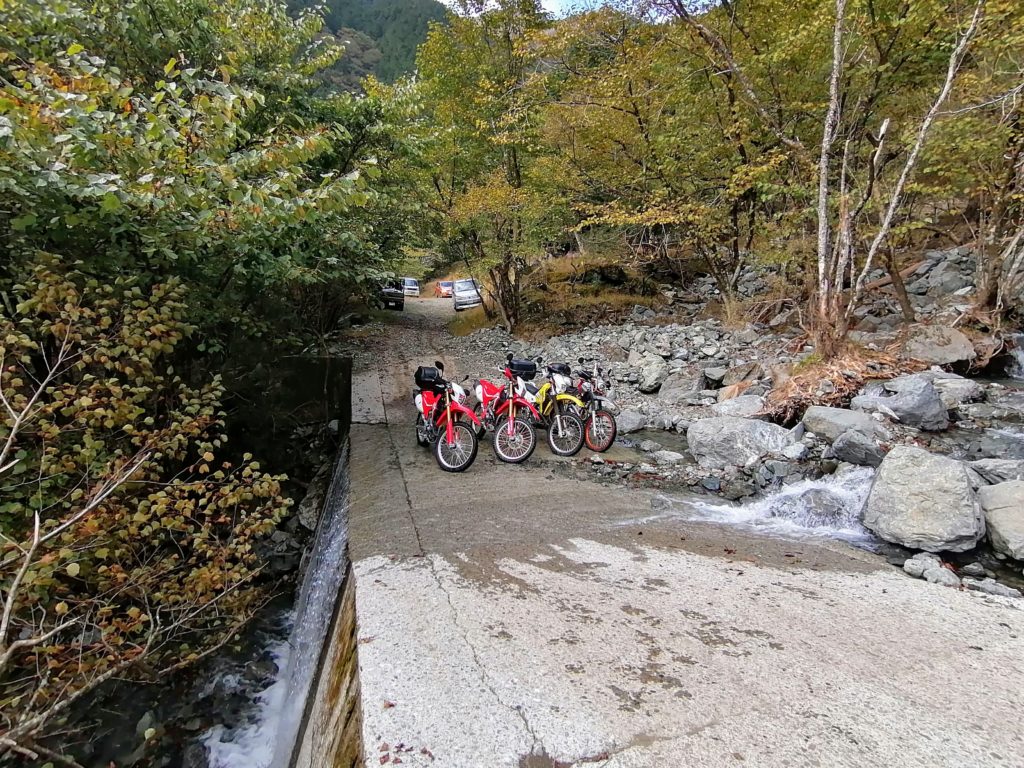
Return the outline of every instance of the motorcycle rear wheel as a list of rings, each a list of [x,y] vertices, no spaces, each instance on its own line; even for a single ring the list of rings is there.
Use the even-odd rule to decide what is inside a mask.
[[[536,433],[532,425],[519,417],[512,420],[512,431],[510,435],[508,419],[504,418],[495,427],[492,439],[492,446],[495,454],[502,462],[516,464],[526,461],[534,451],[537,442]]]
[[[482,405],[478,403],[474,408],[474,413],[479,421],[479,425],[475,424],[473,426],[476,436],[479,440],[484,437],[487,428],[484,422],[484,415]]]
[[[566,413],[560,414],[555,413],[547,432],[547,440],[550,450],[557,455],[566,457],[576,455],[582,448],[584,444],[585,434],[584,424],[578,416]]]
[[[454,422],[452,426],[452,442],[449,446],[446,428],[441,428],[440,434],[434,444],[434,453],[436,461],[441,469],[448,472],[463,472],[473,464],[478,450],[478,443],[474,429],[462,422]]]
[[[588,449],[600,453],[607,451],[613,444],[617,435],[617,424],[612,414],[605,410],[598,410],[591,413],[585,423],[586,430],[585,435],[585,443]]]
[[[418,413],[416,423],[416,434],[417,444],[420,446],[425,446],[429,444],[429,440],[426,436],[426,426],[422,415]]]

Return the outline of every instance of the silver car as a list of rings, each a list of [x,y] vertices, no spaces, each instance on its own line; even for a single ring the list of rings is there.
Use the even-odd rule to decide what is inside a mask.
[[[459,279],[455,281],[452,293],[454,308],[456,312],[482,305],[482,300],[481,287],[475,279],[469,278],[467,279]]]

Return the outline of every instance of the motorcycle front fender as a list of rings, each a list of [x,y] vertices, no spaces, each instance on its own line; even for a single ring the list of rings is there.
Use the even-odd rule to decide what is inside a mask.
[[[583,401],[576,397],[568,394],[563,393],[556,395],[557,401],[565,403],[567,402],[580,408],[585,408]]]
[[[540,418],[539,413],[532,403],[525,398],[524,397],[516,396],[514,400],[515,405],[521,408],[527,408],[535,420]],[[505,401],[496,411],[496,416],[499,416],[507,412],[509,407],[509,401]]]
[[[615,402],[609,398],[601,396],[594,396],[594,400],[601,407],[617,411],[619,409]]]
[[[467,416],[472,422],[478,426],[482,426],[479,419],[471,409],[456,402],[452,402],[451,407],[452,411]]]

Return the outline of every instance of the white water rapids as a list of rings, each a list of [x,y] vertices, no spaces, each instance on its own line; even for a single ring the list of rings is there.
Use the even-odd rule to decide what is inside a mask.
[[[874,471],[868,468],[858,468],[817,480],[806,480],[787,486],[772,494],[743,505],[722,504],[662,497],[667,512],[656,517],[677,517],[740,527],[761,533],[789,538],[833,538],[857,544],[868,544],[874,541],[873,535],[860,523],[861,511],[870,489]]]

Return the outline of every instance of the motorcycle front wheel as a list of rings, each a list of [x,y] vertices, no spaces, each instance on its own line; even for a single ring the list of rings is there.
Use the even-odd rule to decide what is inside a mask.
[[[478,449],[478,443],[475,432],[470,426],[461,422],[454,422],[452,426],[452,439],[449,443],[446,429],[442,427],[440,433],[434,445],[434,453],[436,461],[441,469],[448,472],[462,472],[469,468],[475,460]]]
[[[502,419],[495,427],[492,439],[492,446],[496,456],[503,462],[517,464],[526,461],[533,452],[536,446],[536,433],[532,425],[518,417],[513,419],[510,427],[508,418]]]
[[[617,424],[612,414],[605,410],[596,410],[590,414],[585,423],[585,443],[588,449],[599,453],[607,451],[613,444],[617,435]]]
[[[561,414],[555,413],[547,432],[547,439],[549,447],[554,454],[561,456],[572,456],[578,453],[583,446],[585,437],[584,424],[578,416],[566,413]]]

